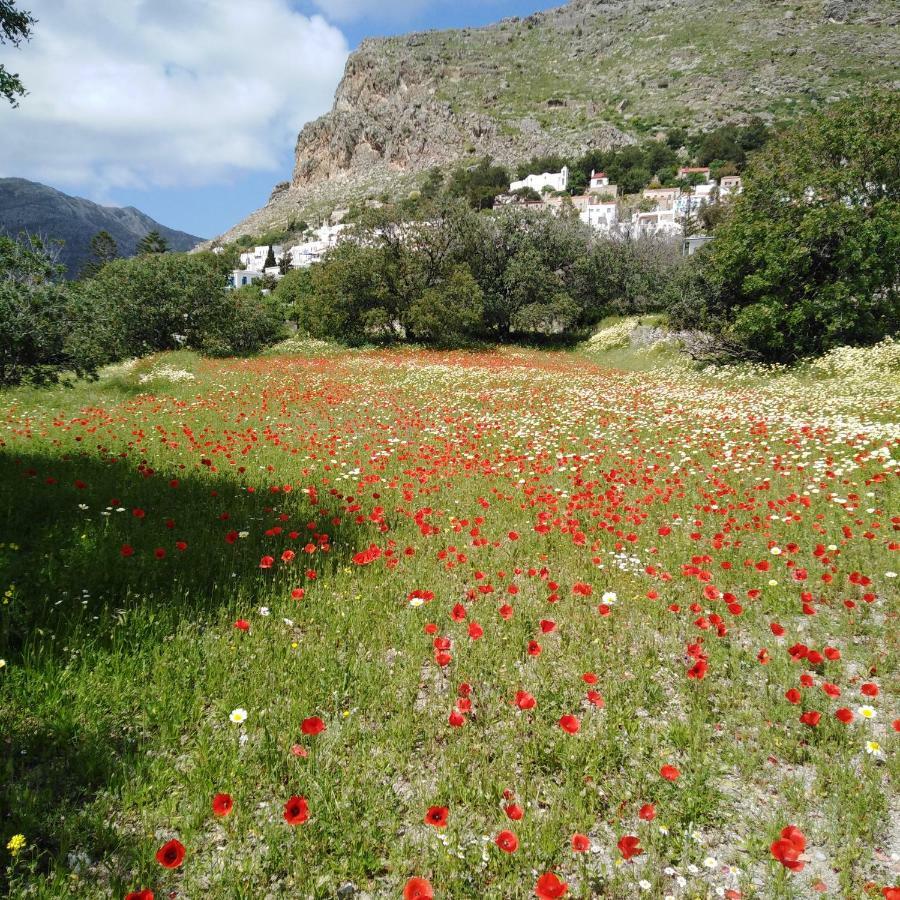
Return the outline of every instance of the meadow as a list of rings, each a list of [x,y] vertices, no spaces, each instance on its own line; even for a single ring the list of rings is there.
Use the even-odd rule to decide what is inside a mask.
[[[900,385],[857,368],[805,377],[674,366],[611,368],[593,355],[506,349],[473,353],[337,349],[300,344],[285,355],[218,361],[172,353],[107,369],[97,383],[0,392],[0,691],[2,887],[9,897],[436,898],[900,898],[898,590],[900,535]]]

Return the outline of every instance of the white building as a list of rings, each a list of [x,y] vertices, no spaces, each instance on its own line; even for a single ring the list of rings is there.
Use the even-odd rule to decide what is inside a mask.
[[[720,179],[719,188],[719,195],[720,199],[733,195],[741,194],[743,189],[742,182],[742,177],[734,175],[732,176],[724,176]]]
[[[538,175],[529,175],[523,180],[511,182],[510,193],[525,188],[531,188],[540,194],[546,188],[556,191],[564,191],[568,186],[569,169],[565,165],[559,173],[542,173]]]
[[[229,286],[236,289],[249,285],[263,277],[263,272],[258,270],[252,270],[248,269],[244,270],[233,270],[229,278]]]
[[[281,259],[284,251],[283,245],[265,245],[255,247],[251,250],[244,253],[240,254],[240,261],[246,268],[261,271],[264,267],[271,247],[277,262]]]
[[[306,268],[319,261],[329,249],[335,246],[341,233],[347,226],[342,224],[332,225],[323,224],[315,233],[315,239],[289,248],[290,264],[292,268]]]
[[[608,233],[619,223],[617,201],[599,201],[593,202],[588,203],[580,214],[580,219],[595,230]]]
[[[682,228],[676,218],[676,210],[656,210],[651,212],[635,212],[632,219],[631,228],[631,237],[666,236],[677,236],[682,234]]]

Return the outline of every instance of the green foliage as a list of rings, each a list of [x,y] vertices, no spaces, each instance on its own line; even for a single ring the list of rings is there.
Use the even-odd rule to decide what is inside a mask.
[[[464,263],[453,267],[447,278],[437,285],[425,289],[419,298],[412,302],[407,318],[411,336],[419,340],[438,346],[460,346],[474,339],[480,332],[484,309],[483,292]]]
[[[464,198],[472,208],[481,210],[493,208],[495,197],[507,190],[511,181],[509,173],[505,167],[493,164],[489,157],[484,157],[476,165],[469,167],[459,167],[452,172],[447,187],[447,195],[453,198]]]
[[[258,294],[226,291],[226,264],[213,254],[156,254],[111,262],[93,279],[83,283],[81,288],[97,308],[105,310],[111,333],[110,358],[121,358],[183,348],[214,354],[253,352],[280,337],[280,318],[275,321],[274,308]]]
[[[717,229],[715,241],[707,258],[709,290],[705,305],[707,326],[724,330],[761,359],[789,361],[843,344],[871,344],[900,329],[900,124],[900,102],[895,94],[879,94],[844,102],[782,134],[754,158],[746,174],[744,192],[732,203],[730,212]]]
[[[100,230],[91,240],[90,247],[91,253],[80,274],[81,279],[94,277],[109,262],[119,257],[118,247],[113,237],[105,230]]]
[[[35,237],[23,235],[17,240],[0,235],[0,385],[16,384],[25,381],[35,383],[54,382],[66,373],[90,375],[104,359],[94,337],[103,327],[102,317],[95,323],[96,312],[84,306],[78,293],[62,280],[63,267],[56,264],[51,248]]]
[[[142,256],[149,255],[163,254],[167,253],[169,249],[167,240],[155,229],[142,238],[137,247],[137,254]]]
[[[29,12],[16,9],[16,3],[11,0],[0,0],[0,45],[9,44],[15,47],[19,46],[22,41],[30,39],[35,20]],[[8,71],[4,65],[0,63],[0,94],[14,107],[18,106],[18,97],[26,95],[26,91],[18,75]]]

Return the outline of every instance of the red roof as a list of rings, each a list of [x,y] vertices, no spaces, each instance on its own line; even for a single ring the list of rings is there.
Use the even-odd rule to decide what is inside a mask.
[[[710,170],[708,166],[706,167],[682,167],[679,169],[679,173],[692,173],[709,172]]]

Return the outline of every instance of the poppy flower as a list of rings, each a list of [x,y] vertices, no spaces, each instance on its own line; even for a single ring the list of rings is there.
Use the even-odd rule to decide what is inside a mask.
[[[638,812],[638,817],[645,821],[651,821],[655,818],[656,814],[655,808],[653,804],[648,803],[643,805]]]
[[[137,891],[131,892],[125,895],[125,900],[154,900],[154,894],[152,890],[148,889],[142,889]]]
[[[315,716],[304,719],[301,725],[301,731],[304,735],[313,736],[317,735],[326,730],[326,726],[323,720],[318,717]]]
[[[790,688],[785,694],[786,699],[791,703],[796,705],[800,703],[802,696],[800,692],[797,688]]]
[[[900,886],[891,887],[889,886],[882,887],[882,894],[885,900],[900,900]]]
[[[260,561],[259,566],[260,569],[271,569],[274,563],[274,558],[270,556],[263,556]]]
[[[800,722],[811,727],[815,727],[820,723],[821,715],[819,712],[811,710],[803,713],[800,717]]]
[[[250,624],[247,620],[239,619],[234,624],[234,628],[246,632],[248,632],[250,628]]]
[[[596,674],[592,672],[587,672],[582,675],[582,680],[587,684],[591,685],[595,685],[598,681]]]
[[[466,721],[465,717],[459,710],[455,709],[450,712],[448,719],[448,723],[454,727],[462,727]]]
[[[878,696],[879,690],[877,686],[873,683],[865,683],[861,685],[860,691],[863,695],[874,698]]]
[[[586,835],[579,833],[575,833],[572,838],[571,842],[572,850],[575,852],[586,852],[590,847],[590,840]]]
[[[536,705],[536,699],[531,694],[526,691],[521,690],[516,692],[515,702],[519,709],[524,710],[528,710],[533,709]]]
[[[676,781],[680,776],[680,771],[672,765],[666,764],[661,767],[660,772],[661,777],[671,782]]]
[[[484,631],[481,625],[474,621],[469,624],[468,629],[469,637],[473,640],[477,640],[483,636]]]
[[[806,845],[805,836],[794,826],[788,826],[781,830],[780,838],[770,845],[770,850],[774,858],[787,868],[793,871],[800,871],[804,868],[805,862],[800,860],[800,856],[804,852]]]
[[[502,851],[509,853],[513,853],[518,849],[519,843],[515,834],[508,830],[504,830],[499,833],[495,839],[495,843]]]
[[[433,806],[428,809],[424,819],[425,824],[431,825],[438,828],[443,828],[447,826],[449,814],[449,809],[446,807]]]
[[[540,644],[536,640],[532,640],[528,642],[527,650],[528,654],[532,656],[537,656],[541,654],[542,649]]]
[[[586,699],[593,705],[599,708],[603,708],[605,705],[605,701],[601,693],[594,690],[589,690],[586,695]]]
[[[565,896],[568,891],[568,887],[567,883],[563,882],[553,873],[548,872],[539,877],[534,889],[535,896],[541,900],[556,900]]]
[[[545,634],[553,632],[556,628],[556,622],[552,620],[542,619],[539,624],[542,632]]]
[[[560,728],[569,734],[576,734],[580,729],[580,722],[574,715],[566,714],[561,717],[558,724]]]
[[[505,813],[510,820],[515,821],[520,821],[523,817],[524,813],[521,807],[516,804],[509,804],[504,809]]]
[[[309,813],[307,801],[305,797],[294,795],[285,803],[284,810],[284,818],[287,823],[292,826],[296,826],[305,823],[309,817]]]
[[[844,724],[847,724],[851,722],[853,718],[853,712],[848,708],[844,707],[835,711],[835,717]]]
[[[182,864],[185,853],[185,848],[181,842],[176,839],[172,839],[159,848],[156,854],[156,858],[161,866],[172,869],[177,868]]]
[[[224,793],[220,793],[215,795],[212,801],[212,809],[214,814],[219,817],[225,817],[229,815],[233,808],[233,801],[231,795]]]
[[[616,844],[624,860],[628,861],[634,857],[643,854],[643,850],[640,846],[640,842],[638,836],[628,835],[623,835]]]
[[[432,885],[426,879],[419,877],[412,877],[407,882],[404,888],[403,896],[404,900],[433,900],[434,897]]]

